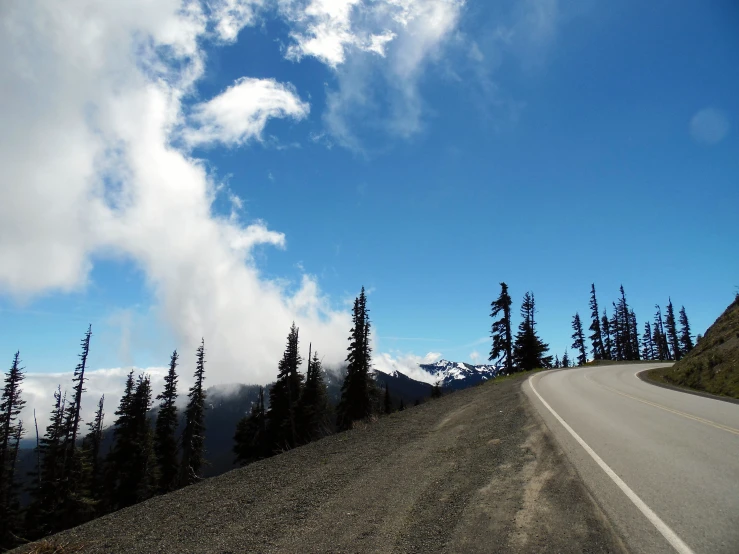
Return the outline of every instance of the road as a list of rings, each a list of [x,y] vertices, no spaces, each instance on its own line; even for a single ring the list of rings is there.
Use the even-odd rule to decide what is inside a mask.
[[[638,378],[637,373],[655,365],[627,364],[542,372],[524,382],[524,390],[573,463],[593,496],[632,552],[657,553],[738,553],[739,549],[739,405],[655,386]]]

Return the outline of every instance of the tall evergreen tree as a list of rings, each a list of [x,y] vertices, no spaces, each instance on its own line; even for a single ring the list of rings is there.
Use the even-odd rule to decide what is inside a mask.
[[[681,327],[679,341],[682,354],[686,354],[694,348],[693,340],[692,339],[690,326],[684,306],[682,306],[679,315],[679,322]]]
[[[176,405],[177,393],[177,383],[178,377],[176,371],[178,355],[176,350],[172,353],[168,372],[164,379],[164,391],[155,398],[160,401],[156,422],[154,443],[159,473],[159,481],[158,488],[160,493],[169,492],[177,488],[179,472],[178,453],[178,446],[176,436],[178,420],[178,414]]]
[[[682,355],[680,347],[673,305],[670,298],[669,299],[666,312],[665,323],[667,338],[672,354],[672,358],[677,361],[681,359]]]
[[[631,348],[630,348],[633,360],[640,360],[639,348],[639,344],[638,325],[635,313],[633,309],[629,312],[629,319],[631,331]]]
[[[620,361],[625,359],[624,354],[623,325],[622,327],[620,310],[618,308],[615,302],[612,303],[613,310],[613,314],[610,321],[610,328],[613,339],[613,346],[612,359]]]
[[[385,384],[385,389],[383,406],[384,412],[387,415],[393,412],[392,402],[389,389],[389,385]]]
[[[545,355],[549,348],[538,336],[536,332],[535,311],[535,300],[533,292],[527,292],[524,296],[521,309],[521,314],[522,320],[518,331],[513,349],[513,355],[517,369],[520,371],[525,371],[537,368],[547,367],[551,367],[552,361],[552,356]]]
[[[511,326],[511,311],[512,301],[508,291],[508,287],[506,283],[500,282],[501,292],[498,299],[491,303],[492,310],[491,315],[492,318],[501,317],[492,323],[491,334],[493,342],[489,358],[489,361],[495,361],[505,356],[505,363],[506,373],[511,374],[513,371],[513,363],[512,346],[513,340]]]
[[[203,387],[205,366],[204,351],[204,338],[197,350],[196,361],[196,370],[194,376],[195,382],[189,390],[187,406],[185,412],[185,425],[182,435],[182,461],[180,465],[180,486],[186,486],[192,484],[200,479],[201,470],[204,463],[204,439],[205,427],[204,423],[205,411],[205,391]]]
[[[651,326],[649,321],[645,321],[644,331],[642,338],[642,360],[653,360],[657,359],[656,354],[655,346],[653,340],[653,336]]]
[[[93,499],[99,500],[102,492],[102,465],[100,455],[100,451],[103,439],[104,417],[104,395],[102,395],[98,403],[98,407],[93,420],[87,424],[88,429],[88,433],[83,441],[83,449],[87,454],[89,459],[90,473],[90,488]]]
[[[17,508],[17,498],[15,494],[14,477],[15,456],[17,456],[17,449],[12,445],[22,432],[22,423],[18,418],[25,402],[21,397],[21,385],[24,378],[23,369],[20,365],[19,352],[16,352],[10,368],[4,377],[4,386],[0,401],[0,548],[9,548],[15,544],[14,534],[18,529],[18,520],[15,516]]]
[[[437,380],[432,386],[430,397],[433,399],[442,397],[442,390],[441,381]]]
[[[313,357],[309,359],[308,370],[298,406],[298,412],[300,416],[300,435],[303,441],[308,442],[319,438],[329,433],[332,427],[328,398],[327,387],[323,375],[322,365],[317,352],[313,352]]]
[[[404,403],[402,397],[400,400],[398,411],[404,411],[405,408]]]
[[[561,363],[562,368],[569,368],[570,366],[570,361],[567,349],[566,349],[563,355]]]
[[[64,464],[65,432],[65,420],[66,394],[62,395],[60,385],[54,393],[54,402],[49,423],[38,447],[41,461],[38,478],[38,485],[31,489],[32,501],[26,514],[26,528],[31,532],[29,536],[33,538],[38,538],[60,530],[58,518],[60,514],[61,495]]]
[[[269,391],[270,406],[267,412],[267,426],[272,449],[277,452],[295,447],[298,443],[298,403],[302,390],[303,377],[299,370],[302,359],[299,353],[299,330],[293,321],[287,339],[287,343],[283,356],[278,365],[278,378]]]
[[[591,294],[589,303],[591,311],[591,324],[589,330],[592,332],[589,338],[591,342],[592,352],[594,360],[601,360],[606,359],[606,356],[601,327],[599,311],[594,283],[591,286]]]
[[[371,415],[376,391],[374,380],[370,372],[371,366],[371,350],[369,345],[370,329],[369,315],[364,287],[363,286],[360,295],[355,300],[352,312],[352,319],[353,325],[349,339],[350,343],[346,360],[348,364],[345,378],[341,388],[341,396],[337,409],[337,427],[341,430],[350,429],[355,421],[363,420]]]
[[[573,318],[572,325],[573,331],[572,337],[573,341],[572,348],[578,353],[577,360],[577,365],[582,366],[587,362],[587,357],[584,334],[579,313],[576,313]]]
[[[236,462],[242,465],[264,458],[270,454],[267,434],[266,417],[264,398],[264,391],[263,387],[259,387],[258,397],[257,401],[253,403],[250,414],[243,417],[237,424],[236,431],[234,437],[234,446],[233,450],[236,455]]]
[[[152,395],[149,375],[140,374],[135,381],[131,370],[127,378],[124,395],[116,412],[117,418],[114,424],[114,445],[107,459],[106,491],[109,496],[105,499],[107,511],[112,511],[136,504],[151,497],[156,491],[158,477],[156,459],[154,451],[153,434],[148,414],[152,406]]]
[[[558,355],[555,355],[553,366],[556,370],[557,369],[561,367],[561,363],[559,359]]]
[[[81,342],[82,351],[80,355],[80,361],[75,369],[73,379],[73,389],[74,393],[67,409],[68,443],[67,447],[68,449],[67,455],[71,461],[72,453],[76,447],[77,438],[79,427],[82,395],[86,390],[84,387],[86,365],[89,349],[91,334],[91,324]]]
[[[608,318],[606,310],[604,308],[601,323],[601,331],[603,339],[604,353],[604,359],[614,359],[613,352],[614,354],[614,345],[613,343],[610,325],[610,319]]]
[[[660,306],[658,305],[654,305],[656,310],[653,331],[653,341],[658,354],[659,360],[672,360],[668,343],[663,324],[663,319]]]

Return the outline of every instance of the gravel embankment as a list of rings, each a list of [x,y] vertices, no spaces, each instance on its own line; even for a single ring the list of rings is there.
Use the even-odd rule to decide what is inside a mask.
[[[51,538],[61,542],[85,546],[83,553],[161,553],[388,552],[486,552],[623,552],[623,545],[520,390],[523,376],[465,390],[328,438],[99,519]]]

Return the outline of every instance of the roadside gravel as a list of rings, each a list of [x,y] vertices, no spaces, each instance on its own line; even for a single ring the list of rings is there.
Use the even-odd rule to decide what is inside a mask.
[[[88,553],[254,553],[301,552],[372,553],[622,552],[624,547],[521,391],[522,375],[461,391],[291,451],[99,519],[51,538],[55,541],[84,546]],[[17,552],[30,551],[28,545]]]

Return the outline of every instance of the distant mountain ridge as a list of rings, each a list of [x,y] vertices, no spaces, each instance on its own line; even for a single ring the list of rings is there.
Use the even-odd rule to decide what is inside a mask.
[[[500,365],[490,365],[486,364],[474,365],[462,362],[455,362],[442,359],[432,364],[420,364],[420,368],[437,380],[441,382],[443,388],[453,390],[459,390],[496,377],[503,374],[504,366]]]

